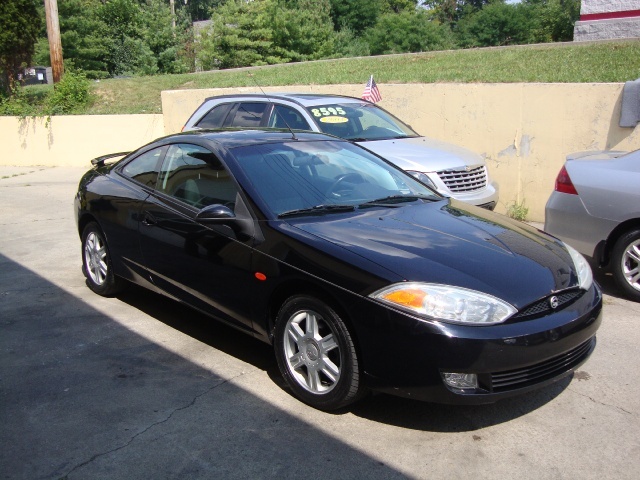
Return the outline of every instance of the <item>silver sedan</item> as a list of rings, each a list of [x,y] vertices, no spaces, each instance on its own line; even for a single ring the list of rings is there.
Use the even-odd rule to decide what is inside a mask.
[[[631,298],[640,302],[640,149],[630,153],[615,151],[578,153],[569,155],[556,180],[555,190],[551,195],[546,205],[545,230],[570,244],[584,255],[590,257],[596,266],[609,268],[620,287]]]

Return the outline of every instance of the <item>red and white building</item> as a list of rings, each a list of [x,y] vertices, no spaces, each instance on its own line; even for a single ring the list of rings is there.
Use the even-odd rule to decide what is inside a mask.
[[[580,20],[574,26],[574,41],[583,41],[640,37],[640,0],[582,0]]]

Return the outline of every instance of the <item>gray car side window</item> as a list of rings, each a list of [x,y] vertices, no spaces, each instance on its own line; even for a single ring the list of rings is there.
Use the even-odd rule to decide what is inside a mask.
[[[234,103],[227,103],[225,104],[217,105],[208,112],[196,125],[200,128],[221,128],[230,110]]]
[[[149,187],[155,187],[157,181],[159,161],[166,150],[166,147],[160,147],[144,153],[128,163],[121,169],[121,173],[126,176]]]
[[[230,123],[230,126],[235,127],[258,127],[261,125],[263,117],[267,109],[268,103],[258,102],[245,102],[240,103]]]
[[[229,173],[215,155],[207,149],[196,145],[188,144],[175,144],[170,146],[163,162],[158,181],[157,190],[192,206],[200,209],[213,204],[223,204],[234,210],[238,190]]]

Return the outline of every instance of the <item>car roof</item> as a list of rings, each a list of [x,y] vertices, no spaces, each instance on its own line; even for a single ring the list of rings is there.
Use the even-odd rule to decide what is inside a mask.
[[[277,93],[259,93],[233,94],[209,97],[204,101],[206,102],[214,100],[217,101],[224,99],[251,99],[271,101],[274,100],[286,100],[294,102],[304,107],[308,107],[330,103],[356,103],[360,104],[365,103],[372,103],[360,98],[348,96],[327,94],[279,92]]]
[[[346,140],[321,133],[306,131],[295,131],[295,133],[285,129],[264,128],[264,129],[227,128],[223,129],[205,129],[175,134],[164,137],[159,140],[159,144],[174,143],[179,139],[185,141],[196,139],[205,140],[219,145],[226,148],[232,148],[240,146],[255,145],[270,143],[276,143],[293,140],[298,141],[324,141],[328,140],[339,141],[346,141]]]

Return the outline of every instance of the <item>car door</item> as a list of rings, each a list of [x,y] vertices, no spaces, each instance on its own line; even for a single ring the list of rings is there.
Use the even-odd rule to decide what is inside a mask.
[[[251,330],[251,261],[253,236],[243,225],[251,222],[246,209],[235,182],[216,155],[204,147],[183,143],[169,146],[161,167],[155,191],[143,202],[140,213],[140,240],[145,264],[155,285],[170,295],[190,305],[246,330]],[[236,214],[237,220],[209,222],[197,221],[196,216],[203,207],[214,205],[224,205]]]

